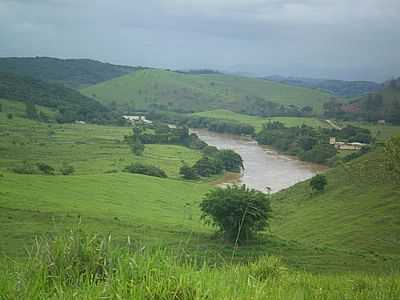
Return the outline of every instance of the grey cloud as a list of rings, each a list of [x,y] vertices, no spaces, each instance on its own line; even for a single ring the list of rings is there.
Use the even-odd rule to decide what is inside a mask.
[[[41,55],[71,57],[89,57],[117,63],[145,65],[174,68],[194,68],[207,67],[261,74],[273,74],[330,77],[349,79],[371,79],[381,81],[393,75],[400,75],[400,61],[397,54],[400,50],[399,19],[400,1],[394,0],[324,0],[230,0],[148,0],[144,2],[121,0],[110,1],[106,0],[89,1],[73,0],[1,0],[0,5],[0,56]]]

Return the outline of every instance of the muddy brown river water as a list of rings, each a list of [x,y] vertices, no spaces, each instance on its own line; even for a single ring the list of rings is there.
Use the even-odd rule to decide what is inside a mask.
[[[216,146],[219,149],[229,149],[233,150],[241,155],[244,162],[244,171],[238,176],[226,176],[220,184],[239,183],[245,184],[250,187],[262,191],[267,191],[267,187],[270,187],[272,192],[276,192],[312,177],[319,172],[326,170],[325,166],[300,161],[292,157],[279,154],[275,151],[267,147],[260,146],[257,142],[249,138],[235,135],[216,133],[205,130],[196,129],[190,131],[197,134],[203,140],[210,145]]]

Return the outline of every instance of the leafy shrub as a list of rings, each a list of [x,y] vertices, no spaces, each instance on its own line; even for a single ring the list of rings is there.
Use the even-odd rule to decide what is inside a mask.
[[[214,175],[219,174],[223,172],[224,168],[223,162],[219,159],[213,157],[209,157],[205,156],[198,160],[193,167],[200,176],[207,177]]]
[[[69,164],[64,163],[61,168],[60,170],[61,174],[66,175],[72,175],[75,171],[74,167],[71,165],[67,165]]]
[[[185,164],[180,168],[179,172],[182,176],[185,179],[190,180],[194,180],[199,178],[199,176],[196,171],[196,169]]]
[[[31,164],[26,161],[25,160],[22,164],[22,165],[17,166],[11,169],[14,172],[18,174],[37,174],[38,172],[38,171],[37,167]]]
[[[216,156],[218,159],[222,161],[224,168],[226,171],[235,172],[240,172],[243,167],[244,169],[243,161],[240,155],[232,150],[221,150],[217,152]]]
[[[7,116],[8,119],[13,119],[13,114],[12,113],[8,113]]]
[[[131,173],[137,174],[141,174],[151,176],[165,178],[167,177],[166,173],[160,168],[152,165],[148,165],[139,163],[134,163],[124,168],[124,171]]]
[[[39,171],[43,173],[43,174],[50,175],[54,175],[55,169],[49,165],[45,163],[41,162],[39,163],[36,164],[36,165]]]
[[[321,174],[318,174],[312,178],[310,182],[310,187],[311,185],[312,190],[318,191],[320,192],[324,190],[326,185],[327,185],[327,180],[325,176]]]
[[[234,185],[226,188],[216,188],[205,195],[200,205],[202,213],[201,218],[208,224],[218,227],[226,239],[233,242],[241,242],[252,237],[257,232],[266,228],[268,224],[268,220],[271,209],[269,200],[266,194],[253,189],[249,189],[244,185],[240,186]]]

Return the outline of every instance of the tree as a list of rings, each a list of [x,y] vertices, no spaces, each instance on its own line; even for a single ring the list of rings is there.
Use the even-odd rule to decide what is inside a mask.
[[[398,179],[400,179],[400,136],[396,136],[398,137],[393,137],[386,142],[385,145],[384,152],[385,150],[386,169],[390,172]]]
[[[39,117],[37,110],[34,104],[30,102],[26,102],[26,116],[27,118],[37,120]]]
[[[3,110],[3,107],[1,103],[0,104],[0,112],[4,111]]]
[[[196,171],[193,167],[189,167],[189,166],[185,164],[180,168],[179,172],[182,176],[185,179],[190,180],[194,180],[199,178],[199,176]]]
[[[194,167],[193,167],[200,176],[207,177],[214,175],[219,174],[224,170],[224,166],[222,161],[213,157],[209,157],[205,156],[199,160],[195,163]]]
[[[318,174],[311,179],[310,184],[310,185],[312,189],[313,190],[321,192],[325,189],[325,187],[327,184],[327,180],[325,176],[321,174]]]
[[[7,116],[7,118],[11,120],[12,118],[13,120],[13,114],[12,113],[8,113]]]
[[[133,144],[131,144],[131,149],[134,154],[138,156],[141,156],[143,153],[145,149],[145,147],[143,143],[141,142],[139,138],[136,138]]]
[[[237,153],[232,150],[220,150],[219,152],[218,150],[217,158],[221,160],[223,164],[226,171],[235,172],[240,172],[244,167],[242,157]]]
[[[240,186],[235,185],[225,188],[216,188],[205,195],[200,205],[202,213],[201,217],[204,222],[219,228],[220,231],[226,239],[232,242],[239,243],[253,237],[255,233],[264,229],[268,226],[268,221],[271,210],[270,203],[267,195],[261,192],[248,188],[244,185]]]

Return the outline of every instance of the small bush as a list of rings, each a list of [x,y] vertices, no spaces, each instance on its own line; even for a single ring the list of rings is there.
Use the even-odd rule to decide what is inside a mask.
[[[13,114],[12,113],[8,113],[7,116],[8,119],[13,119]]]
[[[318,174],[311,179],[310,184],[311,188],[316,191],[322,192],[327,184],[327,180],[325,176],[321,174]]]
[[[71,165],[67,165],[69,164],[64,163],[61,168],[60,170],[61,174],[66,175],[72,175],[75,171],[74,167]]]
[[[11,169],[14,173],[21,174],[35,174],[39,173],[37,167],[25,161],[22,165],[17,166]]]
[[[275,279],[279,278],[287,273],[287,268],[283,262],[281,258],[274,256],[265,256],[250,264],[249,264],[247,269],[249,276],[258,280],[262,280]]]
[[[134,163],[124,168],[124,171],[131,173],[137,174],[141,174],[151,176],[157,177],[166,178],[167,176],[164,170],[160,169],[160,168],[155,166],[138,163]]]
[[[36,165],[39,171],[43,173],[43,174],[50,175],[54,175],[55,171],[55,169],[49,165],[45,163],[41,162],[39,163],[36,164]]]
[[[179,173],[181,174],[184,179],[190,180],[194,180],[199,178],[199,177],[195,169],[187,165],[183,165],[180,169]]]

